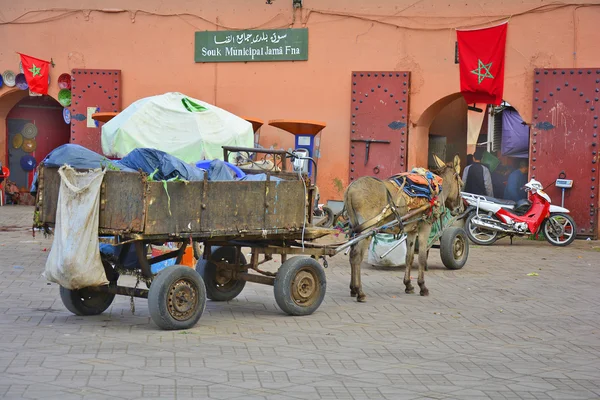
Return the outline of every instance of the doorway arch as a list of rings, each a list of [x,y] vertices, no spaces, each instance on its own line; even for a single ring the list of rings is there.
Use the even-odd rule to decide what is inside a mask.
[[[4,112],[0,117],[4,120],[2,124],[4,131],[2,137],[4,144],[3,153],[4,163],[11,171],[10,180],[15,183],[22,193],[28,193],[35,171],[35,166],[47,156],[50,151],[59,146],[69,142],[70,134],[70,125],[66,123],[63,117],[63,107],[52,96],[28,96],[28,91],[19,91],[22,93],[7,94],[0,99],[0,106]]]
[[[451,136],[448,148],[450,153],[446,156],[446,161],[450,161],[454,154],[458,153],[461,157],[461,169],[465,169],[467,150],[467,117],[468,107],[461,93],[457,92],[444,96],[433,103],[421,114],[416,123],[413,123],[410,137],[409,166],[427,166],[430,150],[430,135]],[[489,115],[485,106],[481,111],[485,113],[480,131],[481,137],[478,143],[487,143],[488,122]],[[499,147],[496,154],[506,163],[512,166],[514,160],[510,160],[506,157],[501,156],[501,151]],[[517,108],[505,101],[502,103],[509,109],[520,113]],[[496,135],[502,135],[501,125],[494,130]],[[529,125],[523,122],[523,126]]]
[[[447,106],[463,96],[459,91],[458,93],[453,93],[439,99],[433,103],[424,111],[416,122],[412,124],[412,130],[409,137],[410,144],[408,158],[410,166],[426,166],[428,161],[429,143],[429,132],[431,125],[440,112]]]

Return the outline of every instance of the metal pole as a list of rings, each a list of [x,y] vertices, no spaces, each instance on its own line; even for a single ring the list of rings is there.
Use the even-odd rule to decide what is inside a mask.
[[[564,207],[564,202],[565,188],[562,188],[562,192],[561,207],[565,208]]]
[[[397,242],[396,244],[395,244],[382,255],[379,257],[382,259],[385,257],[400,245],[406,241],[407,237],[407,236],[405,233]]]

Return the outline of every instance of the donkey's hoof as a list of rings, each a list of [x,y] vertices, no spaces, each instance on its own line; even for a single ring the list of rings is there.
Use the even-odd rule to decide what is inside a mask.
[[[362,294],[362,295],[357,296],[357,302],[361,302],[362,303],[366,302],[366,295]]]
[[[405,293],[408,294],[413,294],[414,292],[414,287],[410,286],[411,287],[407,287],[405,290]]]
[[[357,297],[357,293],[352,291],[350,293],[351,298],[352,297]]]
[[[428,296],[429,294],[429,290],[426,288],[422,289],[421,288],[420,295],[423,296]]]

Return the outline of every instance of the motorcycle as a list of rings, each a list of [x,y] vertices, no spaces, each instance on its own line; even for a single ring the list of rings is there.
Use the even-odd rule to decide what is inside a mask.
[[[505,200],[463,192],[461,194],[471,210],[465,222],[466,233],[471,241],[479,245],[491,245],[499,239],[509,235],[511,239],[515,236],[537,235],[542,232],[546,240],[554,246],[567,246],[576,239],[576,225],[568,209],[551,204],[551,200],[548,194],[544,192],[541,183],[532,178],[523,188],[528,194],[528,198],[517,201]]]

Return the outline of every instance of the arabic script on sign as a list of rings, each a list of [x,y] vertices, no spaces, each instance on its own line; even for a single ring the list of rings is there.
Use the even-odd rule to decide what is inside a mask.
[[[254,44],[263,42],[278,43],[283,39],[287,38],[287,34],[279,35],[275,32],[270,36],[263,32],[259,34],[254,35],[250,33],[243,33],[235,35],[228,35],[223,38],[219,39],[216,34],[214,37],[214,44],[219,45],[234,43],[241,45],[247,43]]]

